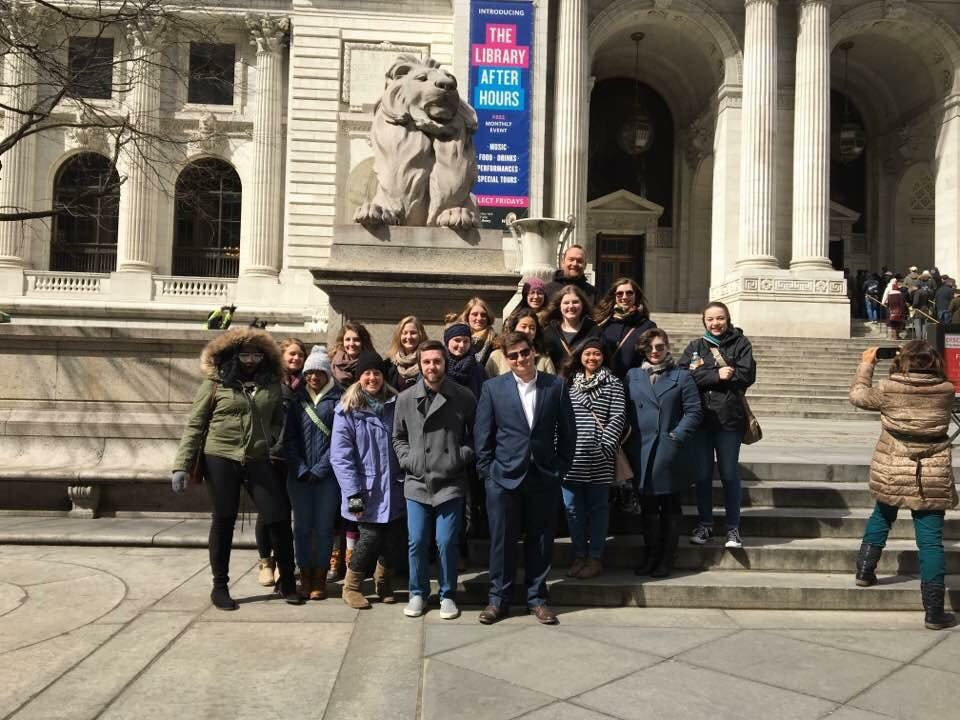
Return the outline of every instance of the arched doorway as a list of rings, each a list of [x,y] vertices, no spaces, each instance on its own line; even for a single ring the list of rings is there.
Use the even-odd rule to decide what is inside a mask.
[[[227,162],[213,158],[204,158],[191,163],[180,174],[176,182],[175,199],[175,231],[172,266],[174,275],[200,277],[237,277],[239,268],[242,195],[241,181],[235,169]]]
[[[61,165],[55,176],[53,196],[56,213],[53,218],[49,268],[54,271],[108,273],[115,270],[116,263],[120,189],[120,178],[110,159],[98,153],[84,152],[72,156]]]

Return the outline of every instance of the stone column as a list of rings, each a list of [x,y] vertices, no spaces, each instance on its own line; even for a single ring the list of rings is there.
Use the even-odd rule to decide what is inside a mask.
[[[776,186],[775,159],[777,127],[777,0],[745,0],[745,33],[743,67],[743,89],[740,204],[738,269],[752,270],[778,267],[775,251],[775,190]]]
[[[117,248],[117,272],[153,272],[157,237],[159,190],[157,141],[160,127],[161,72],[160,49],[164,24],[145,20],[129,24],[128,28],[131,56],[128,67],[130,89],[125,102],[133,130],[125,139],[120,158],[125,178],[120,190],[119,221]]]
[[[256,110],[252,136],[253,151],[251,181],[244,193],[244,200],[251,204],[249,214],[250,230],[244,234],[244,241],[241,245],[240,273],[246,276],[277,278],[281,263],[281,227],[283,207],[283,152],[284,46],[290,26],[288,18],[248,16],[246,22],[251,35],[251,44],[256,46],[255,104]]]
[[[800,0],[799,28],[797,46],[794,115],[792,233],[792,257],[790,265],[791,270],[833,270],[829,258],[829,189],[830,115],[830,0]]]
[[[35,68],[29,54],[23,50],[30,45],[39,25],[40,14],[35,3],[12,2],[3,14],[2,21],[9,37],[15,45],[7,49],[3,61],[5,65],[4,83],[7,89],[3,103],[22,112],[6,109],[0,128],[3,139],[12,136],[30,119],[25,113],[33,107],[37,97]],[[22,138],[0,157],[0,212],[9,213],[33,210],[33,191],[35,176],[35,135],[29,135]],[[22,268],[27,265],[29,224],[25,221],[0,221],[0,267]]]
[[[575,219],[575,242],[583,244],[587,222],[585,215],[586,195],[589,88],[588,77],[588,37],[587,0],[560,0],[558,15],[554,107],[552,217],[565,220],[572,215]]]

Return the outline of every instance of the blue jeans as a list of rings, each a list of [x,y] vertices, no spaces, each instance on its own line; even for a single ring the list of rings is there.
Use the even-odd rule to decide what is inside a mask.
[[[868,320],[874,322],[879,320],[879,311],[878,313],[879,306],[871,299],[865,299],[865,307]]]
[[[700,429],[696,432],[693,445],[697,453],[696,492],[699,520],[703,524],[713,526],[713,512],[712,489],[715,459],[724,490],[724,498],[727,530],[739,528],[741,503],[741,482],[738,465],[739,455],[743,434],[739,431],[716,431]]]
[[[326,568],[332,551],[334,526],[340,507],[340,494],[339,485],[333,475],[315,484],[287,477],[287,488],[293,511],[296,561],[300,568]],[[312,535],[316,538],[315,553]]]
[[[435,507],[411,500],[406,500],[408,533],[409,571],[409,588],[411,596],[418,595],[426,599],[430,594],[429,555],[431,538],[435,533],[438,550],[439,568],[439,599],[455,599],[458,576],[459,530],[462,523],[464,502],[462,498],[454,498]]]
[[[919,560],[921,581],[943,583],[945,570],[945,558],[942,538],[945,515],[944,511],[929,510],[925,511],[913,510],[912,514]],[[884,547],[890,530],[897,517],[898,508],[878,501],[866,525],[863,543]]]
[[[571,482],[562,484],[562,493],[571,539],[576,557],[584,559],[588,557],[599,560],[603,555],[609,520],[609,485],[584,482]],[[589,543],[586,529],[589,523]]]

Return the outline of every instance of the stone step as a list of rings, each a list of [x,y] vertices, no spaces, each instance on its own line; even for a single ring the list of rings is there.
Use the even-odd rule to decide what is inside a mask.
[[[743,480],[742,485],[742,507],[792,507],[841,509],[846,508],[873,508],[874,500],[869,492],[866,482],[804,482],[782,481],[753,481]],[[718,481],[714,483],[713,500],[716,507],[723,504],[723,485]],[[692,491],[686,497],[691,505],[695,504]]]
[[[851,408],[847,411],[835,410],[829,407],[807,408],[792,409],[789,405],[782,403],[781,404],[762,407],[752,407],[757,417],[762,421],[764,417],[786,417],[838,421],[861,421],[870,419],[879,420],[879,414],[873,414]]]
[[[800,383],[772,382],[759,381],[750,388],[748,395],[751,399],[756,395],[767,396],[779,396],[795,394],[801,389],[821,397],[848,399],[849,385],[838,383],[822,383],[806,381]]]
[[[861,538],[776,538],[748,537],[743,539],[744,548],[733,550],[725,549],[721,538],[702,546],[690,543],[685,536],[678,546],[675,567],[679,570],[711,571],[715,570],[779,572],[853,573]],[[914,540],[889,540],[877,567],[880,574],[919,574],[918,550]],[[612,571],[636,568],[641,559],[644,545],[642,537],[631,535],[609,537],[604,554],[604,567]],[[555,568],[568,568],[574,560],[573,545],[568,537],[555,539],[553,561]],[[947,573],[960,573],[960,540],[944,542]],[[470,566],[485,567],[488,561],[489,545],[487,541],[473,540],[470,544]],[[522,547],[518,546],[518,557],[522,558]]]
[[[851,411],[858,410],[850,403],[846,394],[841,395],[836,393],[831,395],[816,393],[812,390],[806,393],[801,394],[796,391],[801,388],[795,388],[793,392],[789,394],[785,393],[751,392],[747,396],[752,408],[768,405],[777,405],[781,404],[788,405],[790,409],[834,409],[844,411]]]

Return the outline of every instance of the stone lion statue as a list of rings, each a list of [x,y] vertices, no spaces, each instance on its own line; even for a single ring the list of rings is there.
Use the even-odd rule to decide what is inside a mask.
[[[360,205],[355,212],[354,221],[366,225],[446,226],[462,230],[478,226],[478,212],[470,191],[477,177],[476,153],[472,138],[478,126],[475,110],[459,97],[456,79],[434,60],[401,55],[386,73],[387,82],[383,95],[377,103],[370,138],[374,151],[374,172],[378,184],[373,199]]]

